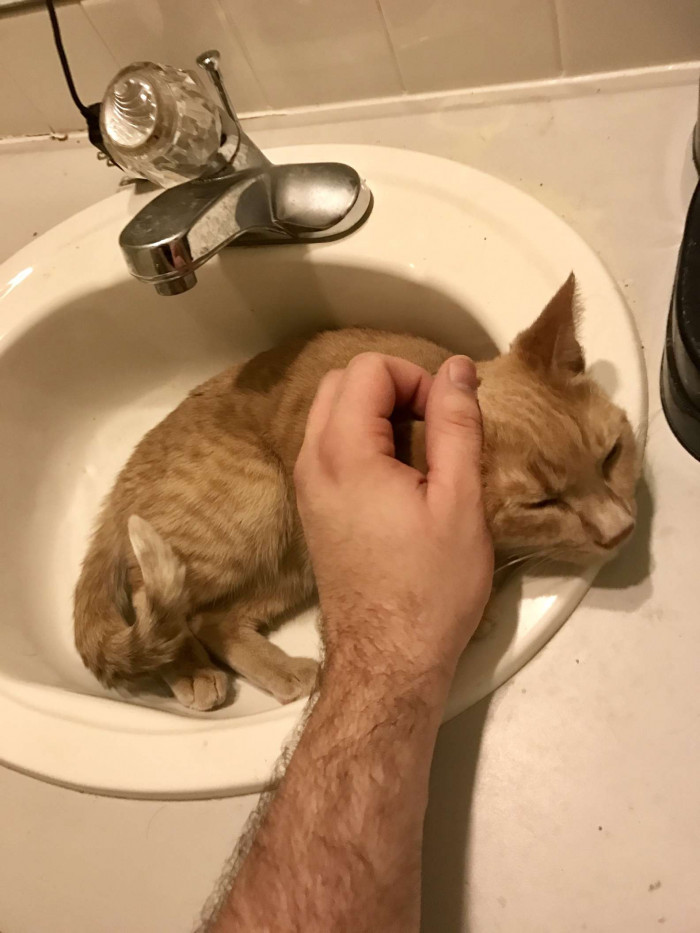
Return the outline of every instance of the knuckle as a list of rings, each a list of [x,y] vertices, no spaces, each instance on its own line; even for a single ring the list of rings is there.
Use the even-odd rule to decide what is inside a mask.
[[[375,351],[365,351],[353,357],[348,365],[348,369],[353,371],[373,373],[384,366],[383,355]]]
[[[343,369],[336,368],[327,371],[322,377],[319,386],[319,390],[333,387],[342,375]]]

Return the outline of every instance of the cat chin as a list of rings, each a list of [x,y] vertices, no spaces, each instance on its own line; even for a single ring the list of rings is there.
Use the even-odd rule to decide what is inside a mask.
[[[598,547],[588,550],[562,552],[557,556],[557,561],[578,567],[585,568],[602,562],[606,563],[612,560],[619,554],[622,546],[611,549],[606,549]]]
[[[501,551],[496,547],[497,557],[496,564],[504,569],[512,565],[516,569],[520,567],[526,571],[531,562],[541,565],[547,566],[547,564],[557,565],[562,564],[574,567],[583,568],[599,563],[601,559],[606,561],[615,557],[620,548],[611,551],[597,547],[584,549],[568,548],[562,547],[554,552],[548,557],[543,559],[537,551],[530,556],[524,551],[518,552],[511,549],[505,549]]]

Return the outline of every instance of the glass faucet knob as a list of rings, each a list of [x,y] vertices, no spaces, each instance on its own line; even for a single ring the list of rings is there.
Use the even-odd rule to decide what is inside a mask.
[[[172,67],[139,61],[118,72],[108,87],[102,102],[100,120],[105,145],[112,159],[127,171],[141,176],[162,187],[168,187],[208,173],[217,168],[217,155],[221,140],[221,115],[217,106],[202,90],[189,73]]]

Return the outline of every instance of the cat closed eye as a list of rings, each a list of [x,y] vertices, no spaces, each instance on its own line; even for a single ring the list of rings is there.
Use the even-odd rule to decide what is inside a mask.
[[[602,469],[604,474],[607,475],[618,460],[622,447],[621,443],[618,439],[610,449],[602,462]]]
[[[526,503],[526,507],[530,509],[542,509],[559,505],[560,503],[560,499],[556,497],[550,497],[537,500],[532,502]]]

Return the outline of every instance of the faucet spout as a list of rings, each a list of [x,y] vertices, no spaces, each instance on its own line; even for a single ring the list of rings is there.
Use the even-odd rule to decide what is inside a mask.
[[[272,226],[271,202],[265,174],[250,170],[239,172],[228,172],[209,178],[197,179],[167,190],[144,207],[122,231],[119,242],[131,273],[138,279],[158,286],[172,280],[182,280],[189,276],[214,253],[246,231]]]
[[[136,63],[121,71],[109,86],[101,105],[107,148],[121,167],[162,186],[176,183],[147,204],[123,229],[119,240],[129,271],[137,280],[153,285],[161,295],[179,295],[196,285],[196,270],[224,247],[241,243],[248,245],[332,240],[350,233],[367,219],[373,206],[372,193],[354,168],[335,162],[274,165],[243,130],[225,87],[219,67],[219,52],[212,49],[201,54],[196,61],[207,72],[219,99],[219,108],[196,84],[188,72],[152,63]],[[149,106],[132,111],[123,103],[135,94]]]
[[[192,180],[165,191],[146,205],[121,232],[120,244],[131,274],[141,281],[155,285],[161,295],[179,294],[196,284],[195,270],[224,247],[239,240],[247,245],[328,240],[347,234],[364,221],[371,210],[372,195],[355,170],[341,163],[309,163],[275,166],[266,161],[261,165],[237,170],[231,165],[216,175]]]

